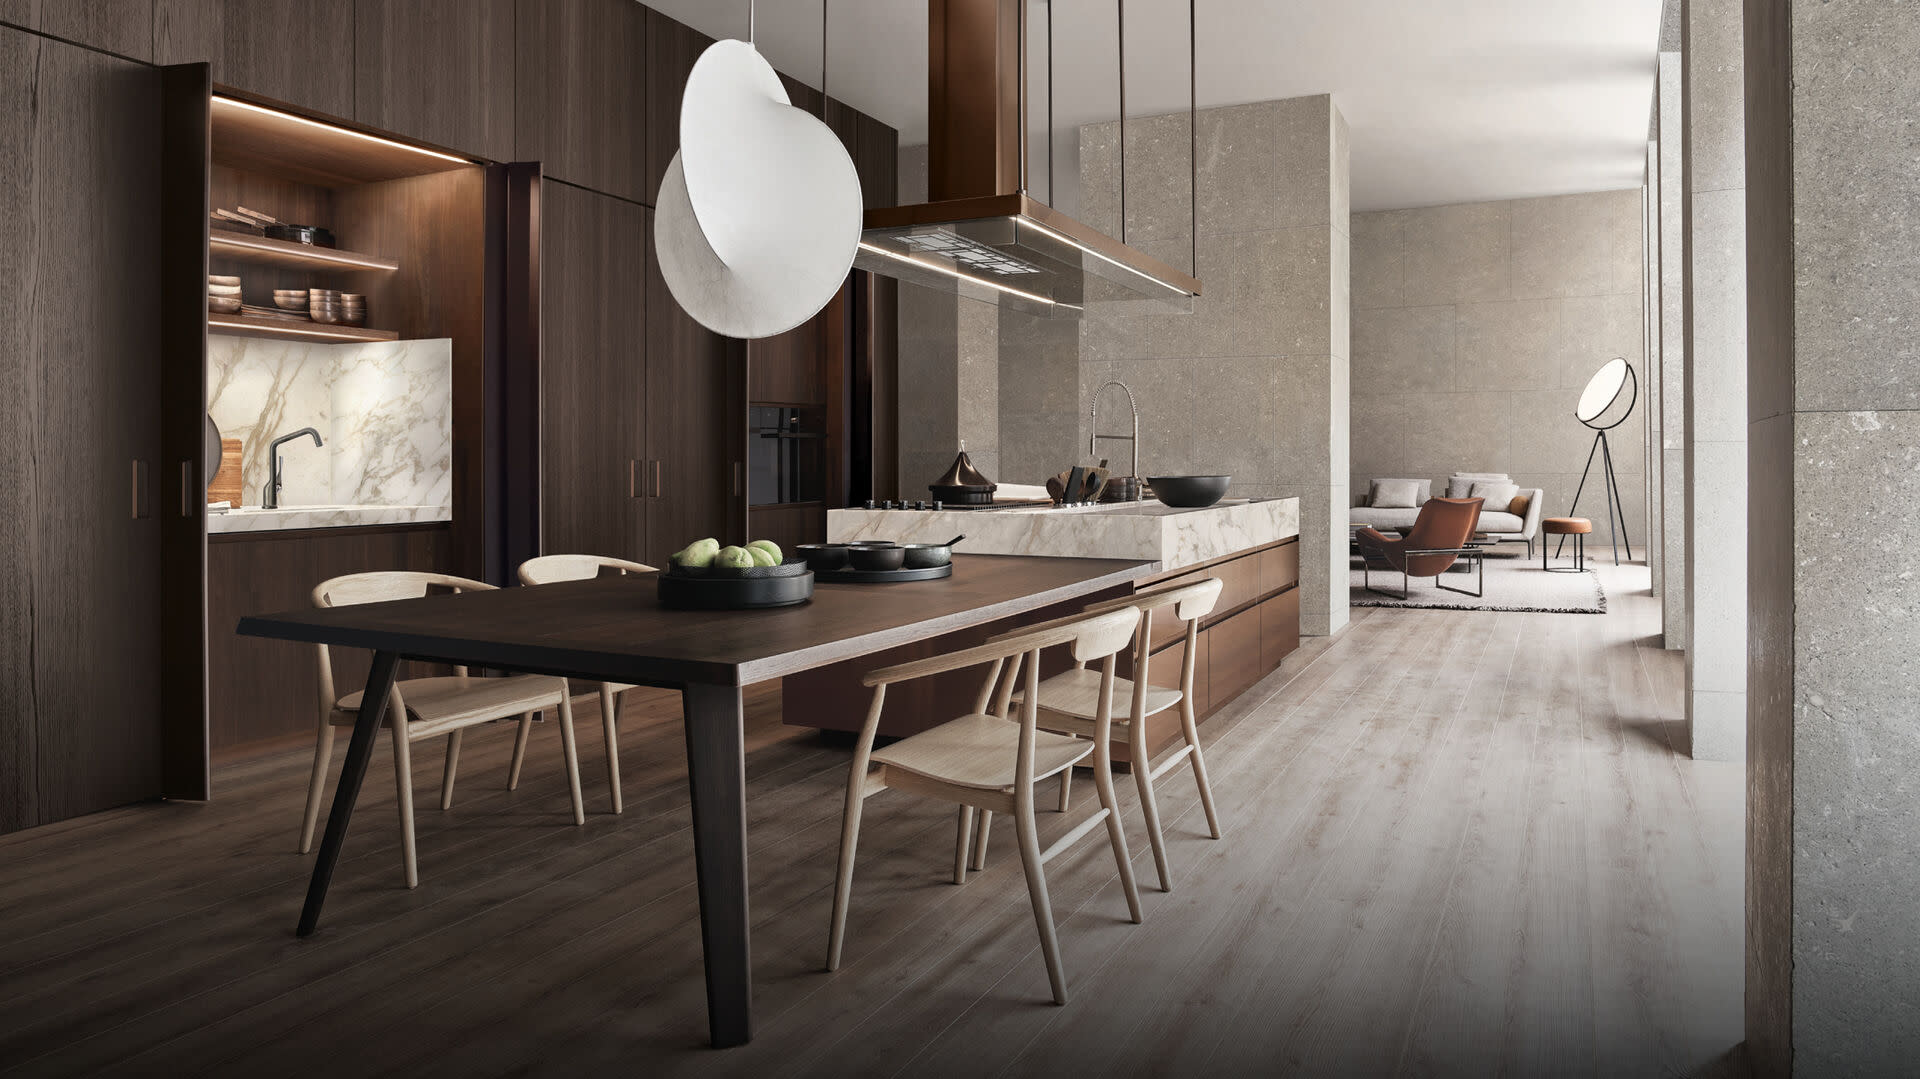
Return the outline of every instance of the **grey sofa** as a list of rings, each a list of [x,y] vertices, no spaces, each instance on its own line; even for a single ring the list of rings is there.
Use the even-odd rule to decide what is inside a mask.
[[[1531,557],[1533,540],[1537,536],[1544,509],[1544,492],[1540,489],[1521,488],[1519,494],[1531,497],[1524,517],[1507,512],[1504,507],[1483,507],[1477,530],[1499,537],[1503,541],[1524,541],[1527,545],[1527,554]],[[1349,517],[1350,523],[1367,525],[1382,530],[1401,527],[1411,527],[1418,516],[1419,508],[1375,508],[1368,505],[1371,484],[1355,487]],[[1497,474],[1457,475],[1451,479],[1512,481]],[[1432,481],[1420,479],[1420,492],[1415,501],[1422,504],[1432,495]]]

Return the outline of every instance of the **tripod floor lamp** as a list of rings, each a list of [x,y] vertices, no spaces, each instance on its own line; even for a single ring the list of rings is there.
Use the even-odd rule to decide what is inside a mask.
[[[1607,435],[1608,431],[1620,425],[1630,415],[1637,400],[1637,377],[1632,367],[1624,358],[1616,357],[1604,364],[1591,378],[1582,393],[1576,408],[1576,419],[1595,431],[1594,441],[1568,516],[1575,516],[1584,487],[1590,476],[1596,455],[1601,459],[1603,492],[1607,502],[1607,521],[1615,564],[1620,563],[1620,546],[1626,546],[1628,561],[1632,559],[1630,538],[1627,531],[1624,502],[1621,497]],[[1624,393],[1625,405],[1610,422],[1606,420]],[[1567,537],[1562,536],[1560,542],[1562,549]]]

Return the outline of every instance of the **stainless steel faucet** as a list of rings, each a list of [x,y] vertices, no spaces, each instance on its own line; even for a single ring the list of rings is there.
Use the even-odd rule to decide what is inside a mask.
[[[1102,439],[1129,441],[1131,448],[1131,458],[1127,476],[1138,477],[1138,447],[1139,427],[1137,407],[1131,389],[1118,380],[1109,380],[1095,389],[1090,402],[1090,422],[1089,455],[1097,455],[1097,443]],[[1100,435],[1098,425],[1098,401],[1101,393],[1109,386],[1119,387],[1126,396],[1131,416],[1131,435]]]
[[[263,508],[270,509],[278,508],[280,491],[283,485],[282,470],[282,460],[278,451],[281,444],[309,435],[317,448],[324,445],[322,438],[314,427],[306,427],[281,436],[270,443],[269,450],[269,460],[270,474],[263,491]]]

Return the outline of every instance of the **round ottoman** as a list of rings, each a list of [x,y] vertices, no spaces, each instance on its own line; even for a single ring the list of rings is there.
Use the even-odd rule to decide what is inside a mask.
[[[1547,517],[1542,520],[1541,527],[1544,536],[1574,537],[1576,545],[1574,564],[1570,567],[1549,566],[1546,540],[1542,544],[1542,570],[1550,572],[1584,572],[1584,538],[1594,530],[1590,519],[1579,517]]]

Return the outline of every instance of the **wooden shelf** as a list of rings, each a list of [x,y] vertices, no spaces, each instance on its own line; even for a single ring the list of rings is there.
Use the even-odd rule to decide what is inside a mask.
[[[209,313],[207,323],[209,332],[239,336],[330,343],[393,341],[400,337],[395,331],[236,314]]]
[[[394,259],[334,248],[320,247],[215,228],[208,235],[211,255],[301,269],[397,271],[399,263]]]

